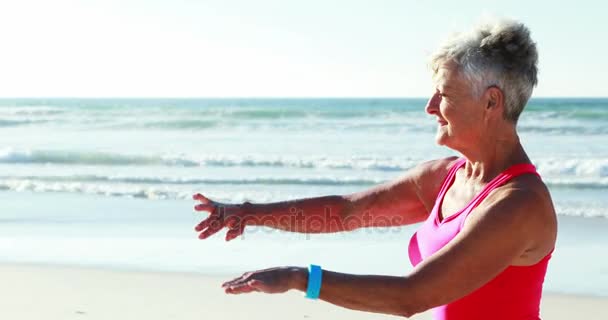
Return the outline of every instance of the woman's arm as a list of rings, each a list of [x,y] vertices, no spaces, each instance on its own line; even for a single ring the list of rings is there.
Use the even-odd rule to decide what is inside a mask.
[[[196,227],[200,238],[206,238],[225,227],[229,229],[226,239],[229,240],[241,235],[246,225],[263,226],[292,232],[311,233],[327,233],[352,230],[363,227],[382,226],[399,226],[423,221],[428,214],[433,200],[448,169],[454,158],[448,158],[424,163],[410,170],[398,179],[372,188],[368,190],[348,195],[336,195],[286,201],[273,203],[255,204],[247,202],[239,205],[224,204],[213,201],[198,193],[193,198],[201,202],[194,210],[211,212],[210,216]]]
[[[520,258],[524,252],[536,251],[538,257],[544,257],[552,248],[555,241],[555,225],[553,209],[549,199],[530,192],[508,190],[496,194],[488,204],[478,207],[459,235],[438,252],[418,265],[411,274],[406,277],[343,274],[329,271],[323,271],[320,299],[342,307],[364,311],[397,315],[408,317],[433,307],[445,304],[467,295],[492,279],[510,265],[521,263]],[[224,285],[226,292],[235,294],[256,291],[271,293],[279,293],[291,289],[306,291],[307,271],[301,268],[276,268],[247,274]],[[534,260],[526,263],[533,264]]]

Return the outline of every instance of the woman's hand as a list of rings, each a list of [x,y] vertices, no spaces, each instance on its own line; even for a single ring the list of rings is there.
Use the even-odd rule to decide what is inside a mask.
[[[229,229],[226,235],[226,241],[229,241],[239,236],[244,232],[246,216],[245,205],[225,204],[213,201],[207,198],[199,193],[193,195],[193,199],[200,202],[193,208],[197,211],[205,211],[211,214],[194,228],[198,232],[200,232],[199,239],[205,239],[221,230],[225,227]]]
[[[237,294],[253,292],[260,292],[272,294],[285,292],[292,289],[297,289],[304,290],[308,272],[305,268],[291,267],[280,267],[250,272],[248,272],[237,278],[227,282],[222,285],[226,293],[231,294]]]

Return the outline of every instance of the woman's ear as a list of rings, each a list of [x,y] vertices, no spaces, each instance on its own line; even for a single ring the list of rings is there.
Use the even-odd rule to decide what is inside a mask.
[[[504,110],[504,95],[501,89],[496,86],[492,86],[487,89],[486,93],[487,97],[487,102],[486,109],[490,110],[491,109],[496,109],[494,110],[499,111],[502,113]]]

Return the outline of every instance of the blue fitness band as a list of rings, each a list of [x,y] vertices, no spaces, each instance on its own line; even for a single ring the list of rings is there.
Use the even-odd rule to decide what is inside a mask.
[[[322,270],[320,266],[311,264],[309,267],[308,285],[307,286],[306,297],[310,299],[318,299],[320,292],[322,280]]]

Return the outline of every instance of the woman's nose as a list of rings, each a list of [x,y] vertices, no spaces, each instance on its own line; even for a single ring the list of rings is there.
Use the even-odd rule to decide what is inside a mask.
[[[441,100],[441,96],[439,93],[435,93],[428,101],[425,110],[428,114],[432,115],[437,113],[439,109],[439,105]]]

